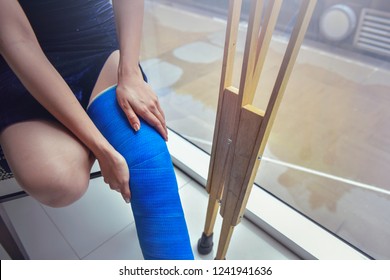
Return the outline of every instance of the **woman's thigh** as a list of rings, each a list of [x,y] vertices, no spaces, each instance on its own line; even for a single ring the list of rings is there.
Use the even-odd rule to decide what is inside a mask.
[[[62,125],[58,122],[41,120],[30,120],[32,121],[21,122],[10,126],[3,130],[0,135],[0,143],[2,147],[8,163],[18,183],[32,196],[42,203],[50,206],[57,207],[65,206],[75,201],[84,194],[88,186],[90,170],[95,159],[88,149],[69,131]],[[109,87],[117,83],[117,75],[119,60],[119,51],[114,51],[108,58],[100,72],[92,93],[90,99],[91,100],[104,90]]]
[[[89,151],[77,138],[62,125],[58,122],[41,120],[33,120],[14,124],[4,129],[0,135],[0,142],[8,163],[17,181],[28,193],[39,201],[49,206],[58,207],[66,206],[80,198],[85,192],[88,186],[90,170],[94,160]]]
[[[108,58],[105,63],[99,74],[98,78],[94,87],[90,98],[90,102],[100,93],[109,87],[118,83],[118,73],[119,55],[119,51],[114,51]]]

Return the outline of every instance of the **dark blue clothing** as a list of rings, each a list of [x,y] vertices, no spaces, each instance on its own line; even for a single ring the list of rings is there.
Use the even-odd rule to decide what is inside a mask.
[[[86,108],[92,91],[103,64],[111,53],[119,48],[116,35],[115,24],[112,7],[108,0],[20,0],[19,2],[27,16],[42,48],[48,58],[67,83],[83,107]],[[36,118],[53,119],[50,113],[46,110],[32,97],[6,63],[0,55],[0,131],[11,124]]]

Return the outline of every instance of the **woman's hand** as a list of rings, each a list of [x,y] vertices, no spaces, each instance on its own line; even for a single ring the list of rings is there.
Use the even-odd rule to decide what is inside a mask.
[[[119,154],[116,150],[112,148],[111,150],[107,151],[96,157],[99,163],[104,181],[105,183],[109,185],[111,189],[117,191],[121,193],[124,200],[128,203],[130,202],[131,195],[129,187],[129,170],[126,161],[123,156]]]
[[[152,89],[143,79],[140,69],[139,68],[134,73],[126,76],[119,75],[118,84],[116,91],[117,97],[117,101],[127,117],[128,121],[135,131],[140,130],[140,122],[138,116],[140,117],[156,129],[167,142],[167,129],[164,114],[156,95]]]
[[[144,80],[139,66],[140,48],[142,36],[142,29],[144,13],[144,0],[136,0],[132,1],[120,0],[112,0],[113,5],[118,35],[120,54],[118,73],[117,99],[120,106],[126,115],[129,122],[135,131],[140,130],[140,123],[138,116],[142,118],[159,132],[166,141],[167,139],[167,131],[164,114],[161,108],[156,95],[150,87]]]

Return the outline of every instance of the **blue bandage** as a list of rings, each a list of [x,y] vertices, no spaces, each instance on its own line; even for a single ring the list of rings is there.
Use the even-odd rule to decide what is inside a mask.
[[[130,173],[131,206],[135,220],[139,242],[145,259],[194,259],[183,211],[179,196],[176,178],[170,155],[164,140],[157,131],[140,118],[141,128],[137,133],[132,129],[125,115],[116,100],[116,87],[111,87],[101,94],[92,102],[87,110],[90,117],[100,131],[115,149],[126,159]]]

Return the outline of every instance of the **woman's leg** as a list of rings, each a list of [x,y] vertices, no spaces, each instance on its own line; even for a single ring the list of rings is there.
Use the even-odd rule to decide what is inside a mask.
[[[42,203],[54,207],[62,207],[71,204],[82,196],[88,187],[90,170],[94,160],[91,156],[87,148],[82,144],[64,127],[60,123],[52,121],[36,120],[31,120],[14,124],[4,129],[0,135],[0,142],[10,167],[16,179],[21,186],[28,193]]]
[[[118,73],[119,55],[119,51],[114,51],[108,58],[103,67],[99,75],[95,85],[92,92],[90,99],[90,102],[98,95],[104,90],[111,86],[117,84]]]
[[[88,149],[63,126],[59,122],[39,120],[32,120],[30,121],[22,122],[9,126],[0,133],[0,143],[15,178],[24,190],[30,195],[42,203],[54,207],[60,207],[68,205],[80,198],[85,192],[88,186],[91,167],[95,159]],[[119,60],[118,51],[110,56],[100,74],[92,94],[94,95],[116,82],[117,68]]]
[[[115,87],[104,91],[102,95],[92,101],[87,111],[97,127],[118,152],[126,159],[130,172],[131,205],[133,212],[140,244],[145,259],[193,259],[193,255],[184,215],[180,200],[176,178],[168,149],[164,140],[158,132],[141,119],[141,128],[137,133],[132,129],[125,115],[116,100]],[[92,98],[101,90],[111,86],[117,82],[118,53],[114,53],[108,60],[102,71],[94,91]]]

